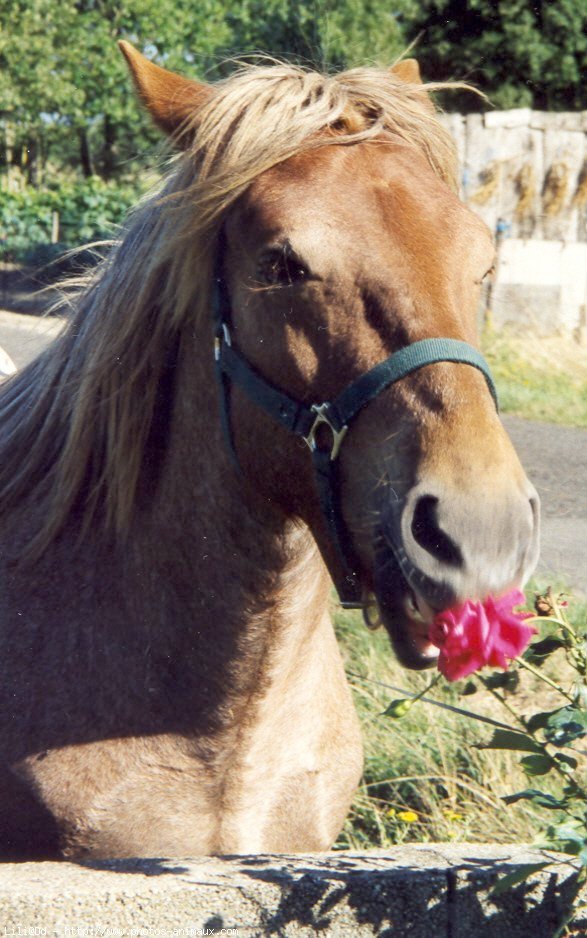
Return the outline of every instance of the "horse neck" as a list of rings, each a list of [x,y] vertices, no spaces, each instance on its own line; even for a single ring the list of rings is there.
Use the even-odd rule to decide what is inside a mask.
[[[176,369],[173,411],[165,461],[159,482],[141,527],[140,564],[146,563],[168,592],[175,622],[185,622],[192,642],[195,623],[202,632],[213,630],[217,647],[226,648],[225,656],[262,657],[269,644],[297,642],[322,621],[328,604],[329,579],[310,531],[301,522],[287,517],[243,478],[234,465],[221,430],[212,355],[208,353],[208,343],[188,341],[180,350]]]

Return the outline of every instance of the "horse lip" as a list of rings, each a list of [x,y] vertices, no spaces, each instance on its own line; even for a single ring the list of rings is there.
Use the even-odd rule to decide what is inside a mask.
[[[384,543],[377,555],[374,580],[374,589],[381,620],[389,636],[396,655],[402,665],[413,670],[422,670],[435,664],[439,652],[428,640],[428,630],[434,616],[435,610],[420,594],[411,587],[403,572],[395,552],[391,550],[388,544]]]
[[[438,656],[438,650],[430,641],[428,637],[428,628],[423,628],[421,623],[407,615],[401,616],[382,610],[382,617],[383,623],[390,636],[394,650],[401,664],[412,670],[421,670],[431,667],[436,663]]]

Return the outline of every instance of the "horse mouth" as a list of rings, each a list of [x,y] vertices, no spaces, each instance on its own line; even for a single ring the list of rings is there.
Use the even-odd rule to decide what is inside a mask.
[[[400,663],[411,670],[421,670],[432,667],[436,663],[439,649],[430,642],[429,632],[435,616],[440,607],[434,607],[417,591],[411,586],[402,571],[394,552],[388,547],[382,552],[378,552],[374,574],[374,591],[366,599],[364,617],[368,627],[373,628],[380,624],[384,626],[390,638],[393,649]]]

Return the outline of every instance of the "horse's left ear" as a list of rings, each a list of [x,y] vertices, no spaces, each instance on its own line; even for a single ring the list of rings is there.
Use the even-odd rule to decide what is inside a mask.
[[[126,60],[139,96],[148,110],[153,121],[167,134],[175,139],[179,146],[186,145],[188,139],[183,137],[181,132],[189,127],[189,122],[197,111],[208,99],[211,93],[210,86],[178,75],[161,67],[150,61],[127,42],[122,40],[117,43]]]
[[[401,60],[394,65],[389,69],[389,73],[402,82],[412,85],[423,85],[419,64],[416,59],[410,58]],[[423,105],[428,112],[435,113],[436,109],[425,87],[422,87],[420,96]]]
[[[419,64],[416,59],[410,58],[398,62],[390,68],[390,73],[404,82],[412,84],[422,84],[422,81]]]

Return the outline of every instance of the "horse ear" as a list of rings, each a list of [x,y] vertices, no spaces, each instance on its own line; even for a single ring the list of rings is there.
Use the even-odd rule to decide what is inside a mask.
[[[390,68],[390,73],[404,82],[412,84],[422,84],[422,80],[418,60],[410,58],[398,62]]]
[[[419,64],[416,59],[411,58],[401,60],[390,68],[389,73],[401,81],[413,85],[423,85]],[[435,113],[436,109],[426,90],[422,89],[421,97],[424,107],[430,112]]]
[[[181,139],[181,132],[186,126],[188,119],[204,104],[211,94],[211,88],[206,84],[182,77],[153,63],[140,53],[128,42],[122,40],[117,43],[127,62],[138,94],[154,122],[167,134],[175,138],[179,145],[185,145],[186,141]]]

